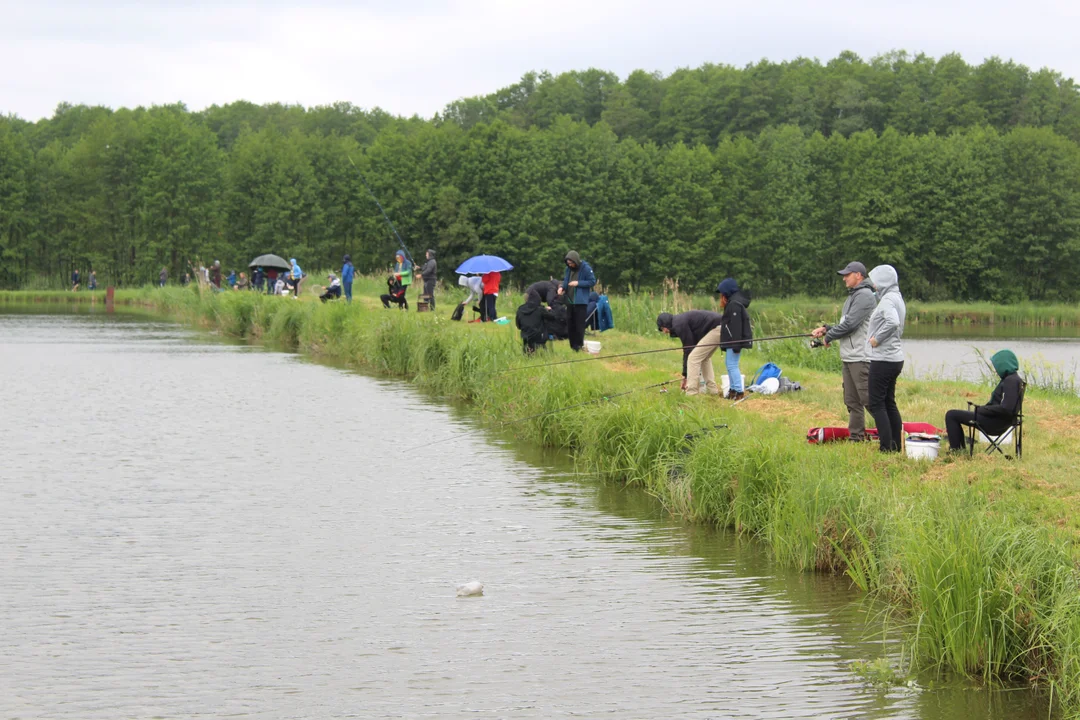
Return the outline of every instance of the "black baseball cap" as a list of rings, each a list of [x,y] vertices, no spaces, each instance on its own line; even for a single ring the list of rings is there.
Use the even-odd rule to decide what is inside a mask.
[[[867,276],[867,271],[865,265],[860,262],[854,261],[849,263],[842,269],[838,271],[838,274],[845,276],[849,274],[857,272],[861,274],[865,277]]]

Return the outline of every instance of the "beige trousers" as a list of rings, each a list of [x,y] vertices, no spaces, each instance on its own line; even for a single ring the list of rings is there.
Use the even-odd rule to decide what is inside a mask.
[[[721,329],[719,325],[703,337],[689,355],[687,362],[687,382],[686,395],[695,395],[699,393],[700,377],[705,379],[707,393],[719,395],[720,391],[715,380],[712,358],[713,354],[718,350],[721,339]]]

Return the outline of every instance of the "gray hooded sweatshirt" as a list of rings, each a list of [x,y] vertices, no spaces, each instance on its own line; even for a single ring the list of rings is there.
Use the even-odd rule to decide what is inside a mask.
[[[824,338],[829,342],[838,344],[841,360],[846,363],[855,362],[866,362],[870,360],[867,331],[870,317],[874,310],[876,303],[873,286],[869,279],[865,279],[849,292],[849,296],[843,305],[842,316],[839,323],[828,330]]]
[[[870,270],[869,277],[875,288],[879,303],[870,318],[867,334],[867,346],[871,361],[888,362],[903,362],[904,356],[901,342],[906,318],[906,305],[899,289],[897,272],[891,265],[882,265]],[[871,349],[868,340],[875,337],[878,346]]]

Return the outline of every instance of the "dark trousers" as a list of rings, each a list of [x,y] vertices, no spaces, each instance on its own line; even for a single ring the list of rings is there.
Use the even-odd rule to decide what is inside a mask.
[[[963,450],[966,446],[966,440],[964,426],[968,426],[974,424],[975,412],[960,410],[951,410],[946,413],[945,421],[949,444],[951,450]]]
[[[381,294],[380,299],[384,307],[385,308],[389,309],[392,302],[398,305],[399,309],[408,309],[406,296],[398,298],[388,294]]]
[[[496,305],[497,295],[493,294],[484,294],[481,300],[481,320],[484,322],[494,321],[497,317]]]
[[[586,304],[575,304],[570,306],[568,316],[568,336],[571,349],[577,351],[583,348],[588,307]]]
[[[903,368],[904,362],[871,361],[869,372],[869,409],[875,420],[879,436],[879,449],[883,452],[899,452],[901,448],[902,419],[895,401],[895,389],[897,380]]]
[[[434,295],[436,282],[433,278],[432,280],[424,280],[423,287],[423,294],[428,297],[429,307],[431,310],[435,310],[435,299]]]

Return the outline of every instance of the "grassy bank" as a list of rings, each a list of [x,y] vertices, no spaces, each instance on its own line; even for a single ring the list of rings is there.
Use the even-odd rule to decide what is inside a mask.
[[[804,439],[808,426],[846,424],[835,353],[809,350],[799,343],[764,344],[745,354],[743,369],[747,373],[771,359],[806,388],[800,393],[753,398],[735,407],[715,399],[640,389],[678,376],[679,351],[554,367],[504,372],[507,368],[572,358],[564,344],[538,358],[523,360],[515,331],[505,326],[453,323],[446,319],[451,303],[444,298],[438,315],[383,311],[366,286],[357,303],[321,305],[310,295],[299,301],[241,293],[200,294],[194,290],[142,290],[121,292],[117,301],[150,307],[190,323],[409,380],[431,392],[471,402],[484,422],[493,425],[634,390],[631,394],[501,428],[525,440],[572,451],[582,469],[612,481],[644,485],[676,513],[692,521],[722,524],[766,542],[779,562],[805,570],[846,574],[859,587],[888,601],[914,663],[991,679],[1050,687],[1066,709],[1080,711],[1080,578],[1077,567],[1080,526],[1080,398],[1034,388],[1028,395],[1024,462],[985,458],[919,463],[900,457],[881,457],[871,444],[809,446]],[[985,400],[990,388],[955,382],[917,382],[902,379],[897,394],[904,419],[941,423],[946,409]],[[614,330],[601,336],[605,354],[675,346],[650,329],[649,336]],[[33,302],[28,295],[0,294],[0,302]],[[687,441],[685,436],[719,424],[729,426]],[[508,315],[512,300],[508,296],[499,306]]]

